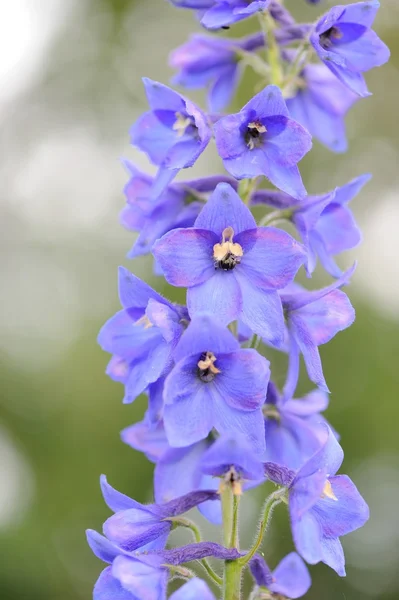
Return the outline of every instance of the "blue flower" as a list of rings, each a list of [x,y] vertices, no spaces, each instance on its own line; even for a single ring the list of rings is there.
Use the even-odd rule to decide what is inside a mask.
[[[256,555],[250,562],[250,569],[255,581],[259,587],[264,588],[272,592],[272,598],[276,598],[286,597],[294,600],[301,597],[306,594],[311,585],[311,579],[305,564],[298,554],[292,552],[282,560],[272,573],[262,556]]]
[[[280,89],[276,86],[272,85],[267,87],[248,102],[239,113],[220,118],[214,125],[215,137],[217,148],[227,171],[237,179],[252,178],[262,175],[266,176],[275,186],[296,198],[303,198],[306,194],[297,164],[310,149],[312,145],[309,133],[298,123],[290,118],[288,110]]]
[[[136,146],[147,154],[152,163],[160,167],[152,191],[151,197],[156,199],[181,169],[191,167],[206,147],[211,137],[211,130],[204,113],[193,103],[168,87],[144,77],[143,81],[151,110],[140,117],[132,127],[130,132],[132,144]]]
[[[173,80],[173,83],[189,89],[200,89],[204,87],[209,87],[208,96],[208,106],[211,113],[218,113],[225,109],[230,103],[238,85],[240,75],[239,50],[251,51],[264,45],[264,38],[262,34],[257,34],[241,39],[223,39],[197,34],[192,36],[188,42],[173,51],[170,60],[170,65],[174,68],[180,70]]]
[[[146,454],[147,458],[156,464],[154,472],[154,492],[155,500],[158,504],[167,502],[192,491],[203,490],[217,490],[218,482],[212,477],[203,473],[200,467],[203,454],[207,451],[213,442],[212,436],[186,447],[178,448],[172,448],[168,442],[162,420],[154,426],[147,420],[128,427],[121,432],[122,440],[131,447]],[[222,520],[220,503],[206,500],[197,507],[203,516],[213,523],[220,525]]]
[[[328,273],[335,277],[340,277],[342,272],[335,262],[334,256],[357,246],[361,240],[361,234],[351,211],[347,205],[370,179],[372,175],[364,174],[344,185],[322,195],[312,195],[300,202],[285,194],[267,190],[261,190],[255,193],[252,200],[252,204],[267,204],[281,210],[292,209],[293,213],[291,218],[307,250],[308,258],[304,265],[309,276],[313,273],[319,257],[321,263]]]
[[[222,491],[226,486],[230,486],[234,495],[241,495],[243,484],[247,482],[258,484],[264,480],[264,467],[258,455],[244,437],[234,432],[235,433],[225,434],[218,438],[203,455],[200,461],[200,467],[202,471],[208,475],[221,478],[219,489]]]
[[[328,565],[341,576],[345,576],[345,562],[343,550],[339,538],[363,526],[369,517],[369,508],[351,480],[345,475],[335,476],[343,461],[343,452],[333,433],[329,430],[327,440],[321,448],[297,473],[289,488],[289,509],[294,542],[298,552],[309,564],[315,564],[321,561]]]
[[[317,22],[311,35],[310,40],[319,57],[338,79],[354,92],[363,97],[370,95],[362,73],[383,64],[389,60],[390,52],[371,27],[381,3],[376,0],[371,0],[347,5],[340,5],[332,8]]]
[[[194,228],[176,229],[168,233],[155,243],[153,251],[163,270],[166,280],[173,285],[180,287],[188,287],[187,302],[190,315],[205,312],[213,313],[221,324],[227,324],[236,319],[240,319],[254,331],[277,345],[282,342],[284,334],[283,312],[277,291],[292,281],[305,256],[301,245],[285,232],[272,228],[258,227],[251,213],[233,189],[228,184],[219,184],[196,220]]]
[[[291,469],[297,469],[319,449],[325,438],[325,419],[319,414],[327,408],[329,401],[327,394],[319,390],[315,390],[300,399],[291,399],[284,400],[274,384],[270,381],[263,411],[265,419],[266,460],[282,465]]]
[[[265,397],[269,378],[269,362],[252,349],[242,349],[236,338],[213,317],[204,314],[195,316],[182,336],[173,354],[175,365],[165,380],[164,397],[164,422],[168,441],[172,446],[181,447],[187,446],[206,438],[214,427],[219,433],[232,432],[242,433],[251,443],[256,452],[263,452],[265,447],[263,419],[261,407]]]
[[[164,504],[156,504],[144,505],[119,492],[107,483],[106,477],[102,475],[101,480],[102,493],[107,504],[115,514],[106,520],[103,527],[104,537],[91,530],[87,532],[88,541],[94,552],[99,556],[99,547],[104,543],[104,548],[109,546],[109,542],[116,548],[120,554],[131,556],[133,552],[139,550],[140,552],[157,551],[164,549],[169,535],[173,528],[173,518],[183,514],[205,501],[219,500],[219,496],[215,490],[194,491]]]
[[[171,368],[171,354],[188,320],[188,315],[184,308],[170,303],[145,283],[122,267],[119,270],[119,296],[123,309],[108,321],[99,332],[98,341],[101,347],[114,355],[107,368],[107,374],[115,380],[124,383],[125,387],[124,403],[130,403],[150,386],[154,386],[159,379]],[[152,388],[155,397],[158,389]],[[159,400],[154,400],[154,404],[159,404]]]
[[[200,11],[201,19],[201,24],[208,29],[215,29],[226,28],[235,23],[251,16],[258,12],[266,11],[272,0],[169,0],[176,6],[180,8],[193,9]]]
[[[291,284],[291,286],[281,293],[287,324],[289,343],[289,368],[286,382],[283,393],[285,399],[292,399],[298,381],[300,352],[303,355],[309,378],[323,391],[329,392],[324,376],[318,346],[327,343],[340,331],[344,330],[352,324],[355,318],[355,312],[346,294],[337,288],[347,284],[354,270],[355,265],[341,277],[328,287],[315,291],[307,291],[296,284]]]
[[[310,64],[305,67],[292,87],[289,96],[286,101],[289,112],[292,118],[308,130],[310,134],[334,152],[346,152],[347,144],[344,118],[347,112],[359,97],[339,81],[324,64]]]

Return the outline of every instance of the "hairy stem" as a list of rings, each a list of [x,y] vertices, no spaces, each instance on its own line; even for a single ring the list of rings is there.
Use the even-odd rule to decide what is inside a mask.
[[[228,547],[238,549],[239,545],[239,533],[238,529],[239,515],[239,501],[237,497],[233,495],[231,487],[227,485],[222,493],[223,531],[224,544]],[[238,560],[226,560],[224,564],[223,595],[223,600],[241,600],[241,588],[242,566]]]
[[[261,519],[260,518],[258,533],[253,546],[249,552],[243,557],[237,560],[243,565],[247,565],[256,553],[261,545],[265,533],[270,523],[275,507],[283,501],[283,497],[286,493],[285,489],[280,489],[271,494],[266,500],[263,509]]]
[[[261,25],[265,35],[265,40],[268,62],[270,70],[270,83],[280,87],[284,76],[283,75],[281,63],[280,49],[275,36],[276,23],[268,11],[261,13],[260,18]]]
[[[188,519],[183,517],[173,518],[169,520],[173,521],[174,525],[184,527],[188,529],[192,532],[195,542],[200,543],[202,540],[201,532],[194,522]],[[206,559],[201,559],[199,562],[213,582],[220,586],[223,584],[223,579],[215,572]]]

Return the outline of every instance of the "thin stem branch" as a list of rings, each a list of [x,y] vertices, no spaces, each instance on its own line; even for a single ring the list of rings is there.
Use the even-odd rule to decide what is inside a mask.
[[[193,535],[195,542],[200,543],[202,540],[201,532],[194,522],[188,519],[183,517],[177,518],[171,518],[170,520],[177,526],[185,527],[190,530]],[[219,586],[223,585],[223,580],[213,569],[206,559],[202,559],[198,561],[204,569],[212,580]]]
[[[260,21],[263,32],[264,31],[268,63],[270,68],[270,82],[275,85],[280,86],[283,78],[281,63],[280,49],[275,36],[276,23],[268,11],[266,11],[260,14]]]
[[[243,557],[237,560],[244,566],[248,564],[260,547],[265,533],[271,520],[272,515],[275,507],[283,501],[283,495],[285,494],[285,490],[280,489],[271,494],[266,500],[263,508],[261,520],[260,520],[258,533],[254,544],[250,551]]]

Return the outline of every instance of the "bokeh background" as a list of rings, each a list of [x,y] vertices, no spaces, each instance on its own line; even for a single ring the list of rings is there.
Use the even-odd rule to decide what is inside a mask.
[[[118,214],[124,203],[122,189],[126,178],[119,160],[123,155],[135,159],[141,167],[151,169],[143,156],[129,147],[128,128],[146,107],[141,81],[144,75],[167,83],[171,74],[165,63],[168,53],[198,27],[191,13],[177,10],[164,0],[15,0],[0,3],[0,214],[1,218],[0,405],[0,596],[2,600],[71,600],[90,598],[94,582],[102,566],[85,545],[84,528],[99,528],[108,513],[100,494],[97,477],[104,471],[115,486],[142,501],[151,500],[152,468],[141,455],[119,442],[119,430],[142,417],[145,406],[144,398],[129,406],[121,405],[122,389],[103,375],[108,358],[95,343],[101,324],[118,309],[116,271],[119,263],[148,278],[152,260],[128,261],[124,258],[134,239],[118,225]],[[360,262],[349,294],[357,310],[357,323],[322,350],[326,376],[332,392],[328,417],[341,434],[346,453],[345,468],[370,504],[372,518],[366,528],[344,539],[348,576],[344,581],[323,565],[312,568],[314,584],[308,600],[396,600],[399,596],[399,397],[399,278],[398,274],[399,178],[398,116],[399,6],[398,0],[384,0],[375,28],[393,50],[390,64],[369,74],[368,81],[374,95],[355,106],[347,119],[350,150],[346,156],[334,156],[317,143],[300,167],[309,192],[324,192],[364,172],[373,172],[374,179],[352,205],[365,234],[362,246],[341,264],[348,264],[356,256]],[[285,515],[281,509],[264,550],[273,566],[292,546]],[[324,9],[293,0],[287,3],[301,20],[314,19]],[[245,531],[254,531],[260,493],[256,492],[247,502],[244,517]],[[195,174],[217,172],[221,167],[213,150],[208,150],[195,168]],[[246,76],[236,108],[249,98],[254,80]],[[284,378],[284,363],[273,355],[273,366],[278,382]],[[153,285],[174,297],[175,292],[151,276]],[[250,29],[256,22],[237,27],[234,34]],[[304,377],[301,390],[310,389]]]

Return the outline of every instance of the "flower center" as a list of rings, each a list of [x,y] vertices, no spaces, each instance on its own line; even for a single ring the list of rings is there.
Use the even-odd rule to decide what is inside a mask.
[[[276,420],[278,423],[281,420],[279,411],[278,410],[274,404],[265,404],[262,409],[263,415],[267,418]]]
[[[324,500],[324,498],[328,498],[338,502],[338,498],[336,497],[332,488],[331,482],[327,479],[327,480],[323,489],[323,491],[321,496]]]
[[[207,351],[202,354],[197,364],[199,377],[203,382],[207,383],[211,382],[220,371],[214,364],[217,359],[212,352]]]
[[[242,494],[242,490],[241,477],[237,472],[234,466],[231,466],[230,468],[223,477],[220,483],[219,492],[221,495],[227,486],[231,487],[232,493],[237,496]]]
[[[193,118],[187,115],[183,114],[179,112],[175,112],[176,120],[173,125],[173,129],[177,134],[180,138],[187,133],[192,135],[196,135],[198,131]]]
[[[319,36],[319,40],[320,44],[324,49],[328,50],[333,44],[334,40],[339,40],[343,35],[337,26],[333,26]]]
[[[216,269],[221,269],[225,271],[229,271],[235,268],[236,265],[239,264],[243,255],[243,250],[240,244],[233,242],[234,230],[230,227],[226,227],[222,233],[222,242],[214,245],[213,250],[214,265]]]
[[[247,130],[245,136],[245,140],[248,147],[251,151],[255,148],[259,148],[262,144],[263,140],[263,134],[267,132],[266,127],[259,121],[250,122],[247,126]]]
[[[147,316],[148,315],[143,315],[142,317],[137,320],[134,324],[136,326],[143,326],[145,330],[153,326],[153,324]]]

